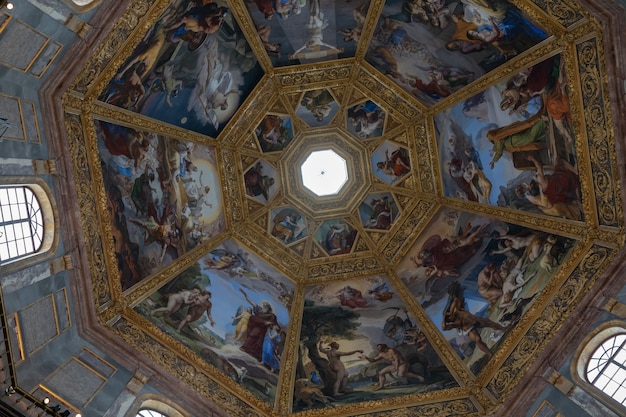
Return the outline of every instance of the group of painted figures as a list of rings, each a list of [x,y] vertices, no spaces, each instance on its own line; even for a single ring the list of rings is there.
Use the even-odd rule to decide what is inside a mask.
[[[252,89],[248,83],[260,78],[262,72],[245,38],[232,18],[226,3],[208,2],[201,0],[180,0],[169,5],[150,29],[125,63],[117,72],[98,99],[102,101],[205,134],[215,136],[233,114],[242,99]]]
[[[507,2],[487,0],[408,0],[399,7],[395,2],[388,2],[366,57],[368,61],[388,75],[404,89],[428,103],[444,98],[478,78],[481,74],[491,70],[546,38],[546,33],[525,18],[517,8]],[[467,59],[454,59],[455,54],[468,55]],[[478,65],[467,65],[468,60],[476,60]],[[432,42],[424,42],[422,38],[430,38]]]
[[[489,144],[491,148],[489,154],[491,158],[488,167],[484,166],[476,149],[483,143],[475,144],[452,122],[447,141],[443,142],[444,152],[448,154],[447,172],[454,185],[450,190],[456,197],[488,204],[492,203],[492,174],[485,169],[493,170],[504,157],[518,176],[509,178],[508,189],[498,197],[498,204],[520,209],[537,211],[550,215],[575,220],[583,220],[580,184],[576,160],[568,95],[566,95],[562,59],[558,54],[522,72],[507,81],[500,95],[499,110],[517,119],[507,125],[482,129],[477,140]],[[485,120],[485,109],[488,105],[482,93],[463,103],[463,114],[470,119]],[[534,176],[527,175],[534,170]]]
[[[208,230],[202,219],[205,208],[213,207],[209,201],[211,188],[208,184],[205,170],[198,168],[195,154],[201,150],[194,144],[164,139],[148,133],[100,121],[97,126],[103,167],[107,170],[104,178],[114,234],[116,235],[116,254],[120,262],[120,269],[127,282],[125,288],[137,282],[163,265],[194,247],[208,236]],[[154,256],[154,249],[159,246],[158,254]]]
[[[324,355],[326,359],[319,358],[316,362],[316,370],[310,371],[310,378],[301,378],[296,381],[295,398],[297,407],[309,407],[317,405],[326,405],[344,400],[347,395],[354,398],[364,395],[370,395],[374,391],[381,391],[381,398],[390,394],[389,387],[395,387],[405,392],[410,392],[420,386],[424,386],[432,382],[431,367],[426,351],[432,348],[421,329],[408,319],[402,321],[402,327],[390,319],[400,319],[394,315],[387,320],[384,330],[390,335],[397,329],[401,336],[401,341],[391,346],[387,343],[376,343],[374,351],[367,355],[363,349],[344,351],[340,350],[340,344],[336,341],[325,342],[321,340],[313,347],[308,347]],[[349,359],[352,367],[356,361],[364,364],[357,375],[351,375],[342,358],[356,355],[356,358]],[[441,383],[451,377],[446,371],[447,377],[440,373],[437,378]],[[350,306],[350,308],[366,308],[368,303]],[[357,381],[365,381],[365,385]],[[354,387],[356,381],[359,388]]]
[[[235,328],[234,343],[241,343],[240,350],[250,355],[272,372],[277,372],[280,368],[280,358],[284,341],[284,334],[270,303],[265,301],[260,304],[253,302],[244,290],[239,290],[251,307],[240,307],[232,318]],[[206,312],[211,328],[215,326],[212,312],[211,291],[195,289],[183,289],[177,292],[166,294],[167,302],[165,306],[155,308],[151,312],[151,317],[160,312],[168,316],[181,312],[183,318],[177,322],[176,329],[180,334],[187,325],[200,320]]]
[[[455,330],[456,336],[449,340],[463,358],[473,357],[470,362],[479,362],[483,365],[492,355],[491,347],[511,328],[516,324],[531,302],[550,278],[571,246],[571,242],[557,236],[487,221],[474,225],[468,221],[463,228],[457,216],[451,223],[453,228],[458,226],[458,234],[443,237],[437,234],[424,241],[417,255],[410,257],[416,274],[406,281],[410,288],[417,282],[423,282],[426,297],[422,297],[422,305],[429,311],[435,312],[434,307],[439,299],[447,296],[448,301],[442,312],[441,330],[446,331]],[[479,310],[471,310],[468,306],[465,293],[467,288],[476,288],[470,297],[485,306]],[[460,345],[472,342],[484,355],[483,360]]]
[[[305,26],[307,33],[305,42],[300,45],[294,45],[293,50],[288,56],[288,60],[296,60],[335,56],[344,50],[324,40],[324,31],[330,23],[321,6],[321,0],[253,0],[257,9],[263,17],[263,20],[257,19],[255,25],[260,38],[266,51],[272,56],[279,56],[282,44],[270,41],[271,31],[271,25],[261,22],[274,20],[275,16],[278,16],[278,20],[287,21],[291,16],[300,15],[303,11],[308,12],[307,21]]]

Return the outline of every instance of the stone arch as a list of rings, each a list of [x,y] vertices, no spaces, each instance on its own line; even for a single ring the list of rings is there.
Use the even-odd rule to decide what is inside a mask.
[[[584,339],[574,354],[571,366],[572,377],[579,386],[619,414],[623,414],[626,409],[626,389],[614,389],[615,384],[610,382],[611,377],[617,371],[616,377],[622,381],[626,372],[626,321],[620,320],[612,320],[602,324]]]
[[[190,414],[184,411],[181,407],[169,400],[153,394],[146,394],[138,397],[125,415],[125,417],[146,417],[139,414],[143,410],[150,410],[167,417],[190,417]]]
[[[22,251],[16,256],[8,256],[4,259],[0,258],[0,271],[4,274],[18,270],[42,261],[52,256],[58,247],[59,237],[59,230],[58,213],[52,192],[46,182],[39,178],[35,177],[16,177],[2,176],[0,179],[0,190],[26,190],[26,193],[33,196],[40,211],[41,229],[40,241],[32,250]],[[4,201],[0,201],[0,206],[7,205],[8,201],[5,197]]]

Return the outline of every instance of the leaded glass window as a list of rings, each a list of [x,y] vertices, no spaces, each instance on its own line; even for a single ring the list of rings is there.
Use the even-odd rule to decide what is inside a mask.
[[[40,203],[31,189],[26,186],[1,186],[0,191],[0,262],[4,262],[17,259],[36,252],[40,250],[43,239],[43,218]]]
[[[154,410],[148,409],[143,409],[138,412],[137,417],[167,417],[166,415]]]
[[[589,359],[587,365],[586,374],[588,381],[618,402],[623,405],[626,403],[626,334],[619,334],[604,341],[594,352]]]

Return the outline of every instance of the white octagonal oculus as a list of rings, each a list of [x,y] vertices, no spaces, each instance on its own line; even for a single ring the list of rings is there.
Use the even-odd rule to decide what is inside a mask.
[[[340,156],[332,150],[328,149],[311,152],[301,166],[301,170],[303,185],[318,196],[322,197],[337,194],[348,180],[348,173],[345,159]]]

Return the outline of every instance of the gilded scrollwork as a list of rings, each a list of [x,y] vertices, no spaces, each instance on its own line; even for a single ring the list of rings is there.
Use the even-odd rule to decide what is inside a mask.
[[[280,247],[268,237],[259,234],[256,230],[249,227],[241,227],[236,229],[235,236],[249,247],[264,247],[264,252],[258,254],[285,271],[289,272],[289,276],[295,279],[299,278],[302,267],[300,259],[293,254],[288,253],[284,249]]]
[[[346,260],[337,260],[331,259],[321,264],[312,264],[308,266],[307,273],[307,283],[312,283],[317,282],[322,278],[345,276],[354,277],[372,273],[381,272],[383,268],[376,257],[370,256],[369,257]]]
[[[66,112],[70,113],[74,113],[78,114],[79,110],[82,106],[84,102],[84,98],[79,94],[72,92],[68,91],[63,95],[62,100],[62,105]]]
[[[428,392],[423,394],[376,400],[372,400],[358,404],[353,404],[322,409],[305,411],[297,414],[306,416],[329,417],[340,415],[351,416],[375,416],[379,417],[392,415],[397,416],[438,416],[442,415],[459,416],[472,416],[477,417],[484,414],[475,414],[479,409],[473,400],[469,396],[470,392],[464,388],[450,388],[435,392]]]
[[[403,224],[404,226],[396,232],[396,233],[387,245],[381,252],[387,261],[390,261],[400,255],[399,251],[410,243],[411,237],[416,229],[424,225],[427,220],[434,212],[435,205],[433,202],[429,201],[420,200],[414,207],[412,211],[406,215],[407,217]]]
[[[607,246],[617,247],[621,247],[625,244],[626,240],[626,235],[622,226],[618,229],[611,228],[607,229],[603,228],[593,229],[589,231],[589,238],[593,239],[606,245]]]
[[[85,94],[92,88],[95,80],[99,77],[103,75],[108,67],[112,69],[120,66],[125,58],[131,51],[134,44],[128,41],[132,34],[139,33],[135,30],[140,23],[145,24],[145,29],[149,28],[147,24],[155,19],[164,7],[167,2],[165,0],[161,0],[151,3],[144,0],[132,0],[128,5],[124,13],[117,22],[103,43],[99,45],[84,68],[82,72],[76,79],[70,87],[70,90]],[[123,48],[126,53],[121,53],[125,57],[121,57],[119,53]],[[151,10],[150,16],[146,15]],[[102,85],[106,81],[101,81]],[[96,85],[96,90],[100,91]]]
[[[104,255],[100,231],[98,227],[100,223],[97,218],[97,204],[95,194],[91,192],[92,188],[92,178],[89,166],[87,151],[84,145],[85,138],[83,122],[80,116],[75,114],[65,113],[65,123],[70,151],[74,172],[75,186],[77,191],[78,203],[81,210],[82,226],[85,233],[86,246],[88,253],[94,298],[99,308],[111,302],[111,295],[109,289],[109,278]]]
[[[101,325],[106,326],[111,326],[115,323],[121,319],[121,315],[125,308],[121,303],[117,303],[108,305],[101,309],[98,316],[98,320]]]
[[[436,154],[435,154],[433,145],[434,141],[434,133],[429,133],[425,121],[415,125],[412,131],[413,140],[416,148],[417,173],[419,177],[419,183],[421,191],[432,194],[441,194],[440,185],[434,178],[438,178],[436,173],[437,165],[433,163]],[[429,140],[429,137],[433,139]]]
[[[583,19],[583,15],[581,14],[577,5],[565,1],[549,0],[533,0],[534,4],[554,18],[563,26],[568,27]]]
[[[389,108],[393,109],[408,120],[413,121],[421,115],[422,111],[417,107],[404,98],[405,93],[399,90],[397,86],[383,81],[365,68],[361,67],[357,77],[357,82],[363,88],[370,91],[375,95],[381,98],[387,106]]]
[[[269,222],[268,213],[266,209],[262,208],[259,210],[250,217],[250,222],[259,228],[258,230],[262,232],[266,232],[269,228]],[[247,225],[242,225],[241,229],[247,227]],[[239,228],[238,226],[234,226],[235,230]]]
[[[621,225],[621,216],[617,216],[621,211],[621,205],[616,193],[620,190],[615,187],[617,175],[614,153],[610,151],[615,149],[615,139],[612,133],[612,127],[611,115],[606,96],[606,79],[601,74],[602,63],[600,57],[602,52],[596,38],[581,41],[576,46],[579,66],[578,71],[580,79],[580,91],[585,107],[584,117],[590,154],[595,200],[599,224],[605,226],[617,227]]]
[[[226,209],[231,222],[239,222],[243,220],[244,216],[244,211],[242,201],[245,195],[241,190],[241,186],[237,183],[242,180],[237,176],[237,168],[238,162],[236,158],[236,154],[230,150],[224,149],[221,154],[221,159],[223,186],[225,202],[225,209]]]
[[[288,349],[285,354],[285,365],[281,371],[284,377],[281,384],[278,388],[278,398],[277,403],[280,414],[288,414],[291,407],[293,392],[293,387],[291,381],[293,381],[292,375],[295,375],[295,369],[297,365],[296,356],[298,352],[294,349]],[[301,317],[304,304],[304,286],[299,286],[295,293],[292,305],[294,306],[291,312],[292,317]],[[290,329],[286,343],[287,346],[295,346],[299,344],[299,329],[295,326]]]
[[[522,217],[516,213],[509,209],[493,206],[486,206],[470,202],[460,201],[457,199],[443,198],[442,202],[449,206],[454,207],[460,210],[469,211],[484,214],[488,216],[496,216],[512,223],[524,225],[537,230],[543,230],[549,232],[556,232],[564,236],[577,237],[586,236],[589,229],[585,224],[569,220],[543,216],[536,213],[536,215],[529,213]]]
[[[406,131],[405,121],[397,117],[396,117],[394,113],[390,113],[388,117],[387,118],[385,125],[385,129],[386,135],[388,131],[392,135],[396,129],[403,129],[405,133]]]
[[[426,416],[432,416],[432,417],[444,415],[456,416],[477,417],[483,415],[481,412],[471,400],[466,398],[449,401],[445,401],[432,404],[427,404],[397,409],[392,411],[394,416],[401,417]],[[380,417],[389,416],[390,409],[385,411],[354,415],[357,417]]]
[[[275,77],[280,86],[287,87],[308,84],[306,85],[331,81],[335,81],[349,78],[354,67],[352,64],[346,63],[339,65],[332,63],[318,64],[314,70],[309,69],[299,70],[288,69],[288,71],[276,72]]]
[[[119,320],[112,328],[123,340],[145,355],[152,361],[167,370],[169,374],[184,382],[194,388],[198,393],[214,403],[219,407],[235,416],[263,416],[251,409],[248,403],[233,395],[222,386],[229,378],[219,375],[222,380],[218,382],[189,361],[194,359],[188,355],[184,357],[161,344],[159,340],[155,339],[147,334],[135,324],[126,320]],[[267,410],[267,406],[254,399],[248,399],[248,402],[256,402],[260,407]]]
[[[90,105],[90,112],[95,119],[106,120],[114,120],[120,123],[156,133],[166,136],[175,137],[182,140],[189,141],[211,145],[215,145],[216,141],[212,138],[184,129],[167,124],[141,115],[137,113],[128,111],[102,102],[96,101]]]
[[[578,303],[580,299],[599,277],[597,271],[606,267],[616,254],[616,251],[605,247],[593,245],[578,266],[569,276],[567,280],[542,311],[540,315],[513,350],[494,376],[486,386],[491,393],[498,398],[502,398],[513,389],[516,381],[520,379],[524,369],[528,367],[535,358],[535,354],[549,343],[571,311]]]
[[[382,400],[300,412],[304,416],[353,415],[363,417],[394,416],[434,415],[477,416],[495,407],[492,396],[501,401],[511,392],[537,354],[551,342],[552,336],[625,242],[611,113],[601,36],[589,32],[598,28],[596,22],[572,0],[533,0],[533,4],[521,4],[521,9],[554,36],[428,108],[364,62],[367,45],[361,45],[355,58],[291,67],[273,68],[261,45],[244,4],[230,4],[266,74],[219,135],[209,137],[97,101],[98,95],[169,2],[165,1],[130,0],[127,9],[103,43],[95,48],[91,58],[64,96],[65,124],[90,269],[88,273],[99,321],[147,358],[233,416],[288,415],[293,407],[293,381],[297,371],[299,336],[296,319],[302,316],[305,286],[385,273],[422,327],[435,350],[446,357],[444,362],[460,387]],[[444,196],[433,119],[435,115],[555,53],[563,55],[568,87],[572,92],[571,114],[583,116],[573,121],[578,156],[592,161],[579,168],[582,185],[584,220],[576,221],[488,205]],[[394,267],[442,205],[539,231],[575,239],[577,245],[513,331],[499,344],[492,361],[475,376],[457,356],[441,332],[402,281],[392,273]],[[101,218],[107,214],[93,123],[94,119],[112,121],[179,139],[210,145],[217,149],[220,181],[223,193],[227,230],[195,248],[161,271],[122,293],[117,269],[111,267],[114,251],[110,225],[101,225]],[[297,283],[291,316],[294,321],[287,336],[275,406],[261,401],[156,328],[131,309],[229,236],[239,241]],[[303,152],[312,150],[310,145],[293,144],[278,152],[264,152],[254,131],[268,112],[291,116],[294,136],[314,145],[334,133],[335,148],[357,159],[350,179],[355,185],[334,201],[321,201],[311,194],[293,191],[301,188],[297,170]],[[387,112],[383,136],[364,140],[346,136],[346,114],[342,113],[322,129],[311,128],[295,116],[302,92],[323,87],[330,89],[340,109],[371,99]],[[390,185],[372,177],[374,152],[388,139],[409,149],[412,173]],[[384,231],[367,229],[361,223],[358,207],[366,194],[392,192],[400,210],[399,220]],[[358,232],[355,247],[347,254],[330,257],[314,239],[314,231],[329,217],[348,219]],[[281,188],[271,200],[261,204],[246,193],[243,172],[261,158],[282,173]],[[290,205],[305,213],[308,237],[286,246],[270,234],[271,210]],[[374,2],[362,31],[363,38],[371,39],[385,2]]]
[[[250,112],[259,113],[256,109],[263,108],[267,108],[269,104],[276,100],[276,89],[274,83],[269,78],[265,77],[257,84],[254,96],[252,99],[245,102],[221,134],[221,141],[225,144],[230,145],[239,146],[250,137],[249,132],[257,126],[253,124],[253,118],[243,116]]]

